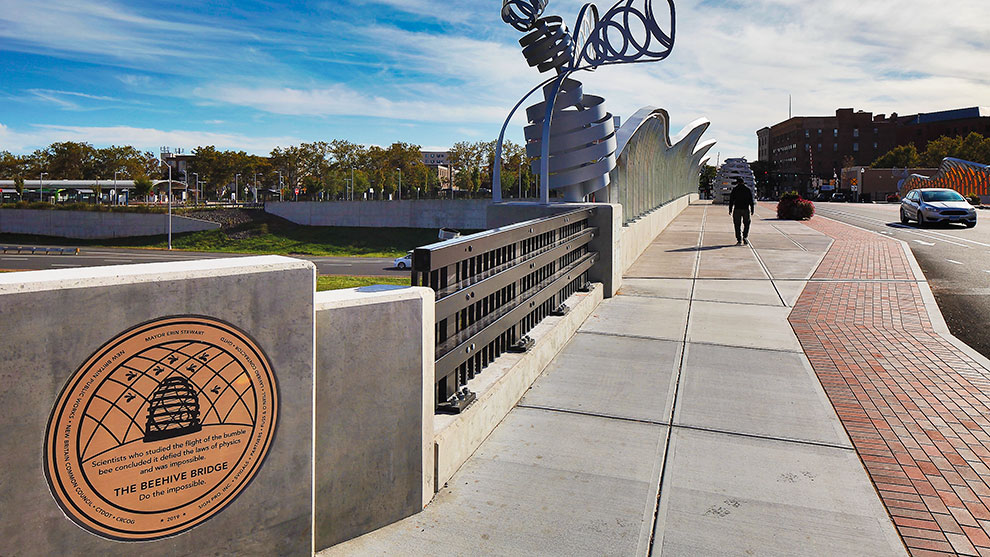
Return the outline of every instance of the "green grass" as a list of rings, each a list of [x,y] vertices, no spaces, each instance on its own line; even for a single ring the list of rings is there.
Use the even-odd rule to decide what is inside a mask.
[[[219,230],[173,235],[173,249],[208,252],[326,256],[397,257],[417,247],[437,242],[436,229],[344,227],[310,227],[297,225],[283,221],[269,222],[254,222],[227,230]],[[167,238],[162,236],[92,240],[81,240],[24,235],[0,234],[0,244],[42,244],[165,249],[167,245]]]
[[[394,285],[409,286],[411,282],[410,277],[387,277],[332,275],[319,275],[317,278],[317,285],[316,290],[321,291],[351,288],[381,284]]]

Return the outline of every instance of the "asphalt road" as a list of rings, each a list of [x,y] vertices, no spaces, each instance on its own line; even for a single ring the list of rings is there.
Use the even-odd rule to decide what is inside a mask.
[[[0,252],[0,270],[33,270],[164,262],[236,257],[247,256],[242,254],[211,253],[138,249],[99,248],[81,247],[79,255],[39,255],[4,253]],[[317,266],[319,274],[377,276],[408,276],[411,271],[394,269],[392,258],[341,257],[313,257],[295,256],[314,262]]]
[[[815,203],[817,214],[884,234],[908,242],[932,289],[949,329],[954,335],[986,357],[990,358],[990,296],[990,211],[978,211],[978,225],[970,230],[961,225],[919,228],[914,222],[903,226],[899,219],[899,204]]]

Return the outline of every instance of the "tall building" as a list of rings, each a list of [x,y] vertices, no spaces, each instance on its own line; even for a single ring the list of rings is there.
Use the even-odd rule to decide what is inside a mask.
[[[990,109],[974,107],[929,113],[922,113],[906,116],[878,114],[846,108],[836,110],[835,115],[818,117],[798,116],[757,131],[760,160],[771,162],[774,179],[779,190],[797,190],[806,194],[816,179],[828,180],[839,175],[843,167],[868,166],[879,157],[898,145],[913,143],[919,151],[923,151],[929,142],[944,135],[965,135],[974,131],[990,137]]]
[[[735,179],[741,178],[746,186],[750,188],[755,200],[757,197],[754,174],[745,158],[729,158],[721,165],[717,171],[713,187],[713,203],[720,204],[727,204],[732,190],[735,186]]]

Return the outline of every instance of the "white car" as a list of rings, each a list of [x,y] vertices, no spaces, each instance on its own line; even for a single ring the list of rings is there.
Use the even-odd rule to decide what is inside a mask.
[[[412,258],[413,252],[409,251],[405,256],[394,259],[394,267],[400,269],[406,269],[412,267]]]
[[[921,188],[910,191],[901,201],[900,216],[901,222],[906,225],[909,220],[916,220],[919,228],[929,224],[942,223],[961,223],[970,228],[975,226],[977,221],[976,211],[963,196],[954,190],[941,188]]]

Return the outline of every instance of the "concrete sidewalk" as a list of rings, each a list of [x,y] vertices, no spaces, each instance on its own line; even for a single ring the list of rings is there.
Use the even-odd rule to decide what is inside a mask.
[[[602,303],[511,412],[422,513],[325,551],[321,555],[905,555],[905,547],[788,320],[791,310],[832,243],[832,238],[801,223],[774,220],[771,208],[759,208],[750,234],[751,246],[736,246],[725,207],[700,204],[686,208],[627,272],[619,295]]]

